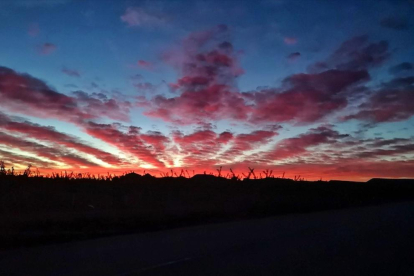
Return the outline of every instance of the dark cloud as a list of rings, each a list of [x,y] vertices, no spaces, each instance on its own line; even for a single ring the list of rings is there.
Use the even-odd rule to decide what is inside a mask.
[[[342,43],[340,47],[326,60],[321,62],[318,62],[310,66],[309,70],[312,72],[330,69],[330,68],[342,70],[367,70],[371,68],[381,66],[389,58],[390,54],[388,50],[388,42],[384,40],[374,43],[369,42],[368,36],[364,35],[354,37]]]
[[[79,72],[79,71],[73,69],[69,69],[65,67],[62,70],[63,73],[69,76],[74,77],[79,77],[81,76]]]
[[[396,65],[389,68],[389,72],[392,74],[398,74],[402,72],[412,71],[414,68],[414,64],[412,63],[407,62],[403,62],[401,63]]]
[[[355,119],[367,121],[375,123],[398,121],[400,121],[408,119],[414,115],[414,105],[412,104],[414,101],[414,77],[406,77],[404,78],[396,78],[388,82],[383,84],[381,88],[373,92],[371,96],[363,103],[359,106],[359,110],[354,114],[345,117],[346,120]]]
[[[297,60],[301,55],[299,52],[295,52],[290,54],[289,54],[287,58],[289,59],[287,60],[293,61]]]
[[[400,31],[409,29],[409,24],[407,19],[402,17],[395,17],[391,16],[385,18],[380,21],[380,24],[382,27]]]
[[[51,43],[45,43],[40,46],[39,46],[38,50],[40,54],[45,55],[49,55],[56,51],[57,50],[57,46],[55,44]]]

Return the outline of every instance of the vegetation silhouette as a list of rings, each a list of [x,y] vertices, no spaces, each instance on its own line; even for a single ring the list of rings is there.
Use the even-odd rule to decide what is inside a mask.
[[[164,229],[182,226],[285,214],[310,212],[414,200],[414,180],[406,179],[372,179],[366,182],[334,181],[306,181],[298,175],[293,180],[282,177],[275,177],[273,171],[267,170],[257,173],[251,167],[243,179],[232,171],[224,176],[221,166],[217,170],[217,174],[190,174],[185,169],[178,173],[171,171],[158,177],[146,173],[142,175],[132,172],[117,176],[109,174],[105,175],[81,174],[63,172],[42,176],[30,166],[22,173],[17,173],[12,169],[6,169],[4,163],[0,161],[0,242],[2,248],[95,237],[107,235]]]

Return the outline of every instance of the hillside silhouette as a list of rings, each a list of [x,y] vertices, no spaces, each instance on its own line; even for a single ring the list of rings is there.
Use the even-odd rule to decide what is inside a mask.
[[[96,237],[115,234],[157,230],[190,225],[295,213],[303,213],[327,210],[348,208],[414,200],[414,179],[372,179],[366,182],[332,181],[305,181],[299,178],[295,180],[283,178],[265,177],[259,179],[231,177],[227,178],[213,175],[201,174],[190,177],[179,176],[175,177],[167,176],[158,178],[148,174],[129,173],[122,176],[88,177],[71,174],[56,174],[49,178],[38,176],[29,177],[28,171],[20,175],[14,175],[3,170],[0,176],[0,240],[3,248]]]

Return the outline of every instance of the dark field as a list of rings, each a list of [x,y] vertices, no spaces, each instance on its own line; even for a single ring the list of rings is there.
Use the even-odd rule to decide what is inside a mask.
[[[148,175],[142,176],[131,174],[123,177],[105,180],[54,178],[56,179],[19,176],[0,176],[0,240],[2,249],[23,246],[29,246],[47,243],[93,238],[118,234],[152,231],[192,225],[248,219],[293,213],[302,213],[376,205],[395,202],[414,201],[414,180],[397,180],[373,179],[367,182],[321,181],[313,182],[276,178],[233,180],[207,175],[197,175],[191,178],[176,177],[155,178]]]

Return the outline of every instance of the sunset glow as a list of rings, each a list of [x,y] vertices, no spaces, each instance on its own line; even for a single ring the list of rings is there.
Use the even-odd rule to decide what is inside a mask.
[[[120,174],[131,171],[159,176],[164,173],[191,176],[195,173],[218,173],[217,169],[222,167],[222,176],[230,175],[230,169],[241,175],[253,167],[258,177],[265,170],[272,170],[275,176],[295,177],[299,175],[307,180],[330,179],[365,180],[375,177],[414,178],[414,22],[412,17],[414,6],[411,1],[378,1],[373,8],[372,1],[335,1],[335,8],[331,2],[267,0],[259,1],[41,1],[7,0],[0,3],[0,46],[0,160],[4,160],[6,167],[24,170],[30,163],[44,175],[62,171],[98,174]]]

